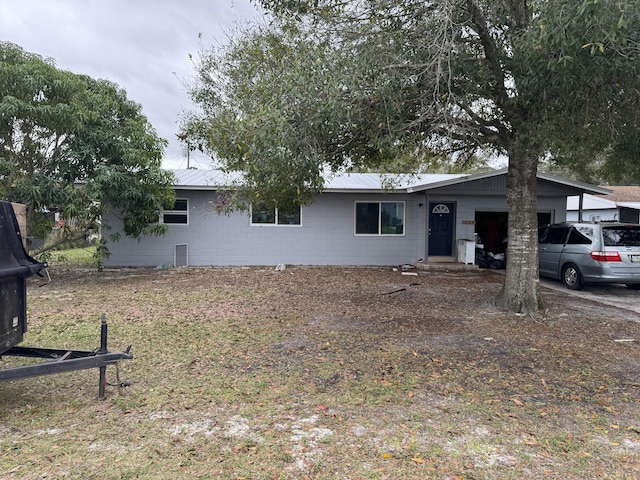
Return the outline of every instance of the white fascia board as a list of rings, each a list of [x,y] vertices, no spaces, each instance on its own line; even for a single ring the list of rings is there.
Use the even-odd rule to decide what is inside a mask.
[[[640,202],[617,202],[617,204],[618,206],[632,209],[640,210]]]

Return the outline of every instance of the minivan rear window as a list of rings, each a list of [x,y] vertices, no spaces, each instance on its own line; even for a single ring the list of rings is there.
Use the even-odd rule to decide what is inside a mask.
[[[602,231],[604,244],[606,246],[640,246],[640,225],[626,225],[628,226],[603,227]]]

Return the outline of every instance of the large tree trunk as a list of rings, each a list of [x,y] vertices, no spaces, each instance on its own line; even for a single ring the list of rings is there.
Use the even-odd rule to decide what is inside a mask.
[[[526,152],[516,141],[510,150],[506,192],[508,207],[508,243],[505,282],[497,298],[497,305],[505,311],[534,316],[538,315],[543,306],[539,290],[537,220],[537,158]]]

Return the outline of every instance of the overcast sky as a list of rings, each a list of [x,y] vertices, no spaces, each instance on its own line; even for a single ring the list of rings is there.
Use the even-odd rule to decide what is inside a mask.
[[[167,168],[186,168],[187,162],[182,146],[175,137],[180,112],[193,108],[182,82],[194,74],[188,55],[197,53],[200,48],[225,43],[235,24],[260,21],[263,14],[248,0],[7,0],[0,2],[0,39],[17,44],[27,51],[54,59],[58,68],[112,81],[126,90],[128,98],[142,105],[143,112],[161,137],[170,141],[163,164]],[[190,165],[200,168],[210,168],[210,161],[204,157],[191,155]]]

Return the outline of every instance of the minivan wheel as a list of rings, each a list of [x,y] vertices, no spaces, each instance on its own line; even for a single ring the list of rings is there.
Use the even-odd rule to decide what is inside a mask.
[[[640,284],[626,284],[627,288],[635,290],[640,290]]]
[[[582,277],[577,267],[573,264],[568,264],[563,268],[562,275],[562,279],[564,284],[568,289],[577,290],[581,289],[583,286],[583,282]]]

